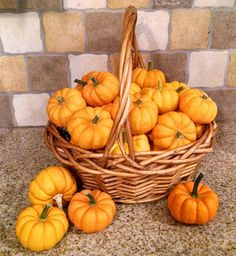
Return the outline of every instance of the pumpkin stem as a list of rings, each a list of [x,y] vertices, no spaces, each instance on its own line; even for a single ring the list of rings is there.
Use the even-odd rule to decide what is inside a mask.
[[[153,69],[153,63],[154,62],[150,61],[148,63],[148,71],[154,70]]]
[[[56,98],[59,104],[63,104],[65,101],[64,97],[60,96],[59,96]]]
[[[176,88],[176,92],[178,93],[184,89],[185,87],[184,86],[180,86],[177,90]]]
[[[139,106],[143,105],[142,104],[142,100],[143,99],[139,98],[133,103]]]
[[[209,97],[205,94],[203,94],[202,98],[205,99],[207,99]]]
[[[49,209],[52,205],[50,204],[46,204],[48,205],[45,205],[42,212],[40,216],[40,220],[46,220],[47,218],[48,211]]]
[[[92,124],[97,124],[97,123],[99,120],[99,116],[97,115],[92,119],[91,123],[92,121]]]
[[[87,82],[77,79],[75,79],[74,82],[79,84],[84,87],[86,84],[87,86]]]
[[[54,196],[53,199],[55,200],[58,207],[59,208],[63,210],[62,200],[63,194],[58,194]]]
[[[90,202],[90,205],[96,205],[96,201],[94,197],[91,193],[87,192],[84,194],[89,198]]]
[[[200,183],[200,182],[204,176],[202,173],[200,173],[196,180],[194,182],[194,186],[192,191],[191,194],[192,197],[197,198],[198,196],[198,187]]]
[[[94,87],[96,87],[99,83],[99,81],[94,77],[91,78],[91,79],[93,83]]]
[[[176,137],[182,139],[184,139],[184,136],[182,132],[178,131],[176,133]]]

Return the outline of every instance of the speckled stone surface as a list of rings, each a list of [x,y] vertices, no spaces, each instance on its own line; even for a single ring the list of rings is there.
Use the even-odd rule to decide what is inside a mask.
[[[44,128],[34,128],[0,129],[0,177],[1,181],[0,190],[0,256],[10,255],[19,256],[28,255],[77,256],[100,255],[188,255],[216,256],[221,255],[236,255],[236,123],[220,123],[214,152],[203,160],[199,168],[205,175],[205,183],[212,187],[220,196],[220,209],[215,219],[207,225],[199,226],[189,226],[178,223],[169,215],[165,199],[152,203],[132,205],[122,204],[117,204],[117,212],[113,224],[103,231],[95,234],[84,234],[71,226],[63,240],[54,248],[49,251],[35,254],[23,248],[18,241],[15,235],[15,221],[19,212],[29,204],[27,200],[27,192],[30,182],[39,170],[48,166],[58,164],[53,155],[46,147],[43,142],[43,136]]]

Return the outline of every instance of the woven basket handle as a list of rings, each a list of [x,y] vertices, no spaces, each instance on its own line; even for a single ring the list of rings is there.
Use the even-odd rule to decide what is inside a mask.
[[[108,155],[113,145],[117,139],[122,153],[124,157],[130,164],[134,166],[136,165],[135,161],[134,150],[132,140],[132,136],[128,119],[128,117],[130,106],[130,99],[129,95],[130,87],[132,72],[133,68],[140,67],[144,67],[143,61],[139,52],[135,35],[135,28],[137,20],[137,11],[135,7],[129,6],[126,10],[124,18],[123,40],[122,44],[120,57],[119,76],[119,108],[112,128],[109,136],[107,144],[104,151],[104,154],[100,162],[102,166],[106,165]],[[125,128],[129,150],[129,155],[126,154],[122,138],[122,132]]]

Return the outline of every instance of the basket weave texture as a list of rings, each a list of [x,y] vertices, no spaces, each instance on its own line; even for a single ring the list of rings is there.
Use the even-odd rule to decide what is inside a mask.
[[[137,10],[133,7],[128,7],[125,12],[123,38],[120,57],[119,78],[119,94],[120,100],[119,109],[106,145],[104,150],[89,151],[80,148],[72,144],[61,137],[56,127],[53,123],[49,122],[46,128],[45,137],[45,143],[52,151],[58,160],[64,164],[75,168],[83,184],[83,188],[93,189],[97,188],[109,193],[116,202],[131,203],[138,203],[154,201],[164,197],[175,184],[193,177],[197,166],[200,160],[208,153],[212,152],[212,144],[216,132],[217,126],[215,122],[206,125],[204,132],[198,140],[188,145],[169,151],[134,152],[130,127],[128,118],[130,103],[129,92],[132,74],[132,70],[137,67],[144,67],[143,61],[138,50],[135,32],[135,27],[137,19]],[[113,155],[109,153],[115,141],[118,141],[122,154],[120,155]],[[123,129],[126,133],[129,150],[128,156],[125,151],[122,136]]]

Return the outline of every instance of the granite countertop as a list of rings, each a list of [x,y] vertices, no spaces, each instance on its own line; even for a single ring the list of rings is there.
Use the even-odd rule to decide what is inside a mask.
[[[210,186],[218,193],[220,200],[220,209],[215,219],[207,225],[197,226],[182,225],[173,220],[167,211],[166,198],[152,203],[130,205],[126,204],[117,204],[117,212],[113,224],[106,229],[96,234],[84,234],[71,226],[64,238],[54,249],[40,253],[33,253],[23,248],[18,241],[15,235],[15,221],[20,211],[28,205],[27,194],[29,184],[39,170],[51,165],[59,164],[44,144],[43,139],[44,128],[28,128],[0,129],[0,176],[1,180],[0,191],[0,256],[11,255],[17,256],[26,255],[53,255],[61,256],[76,255],[80,256],[97,255],[209,255],[236,255],[236,128],[236,123],[220,123],[215,146],[215,152],[204,158],[198,169],[205,173],[205,183]]]

